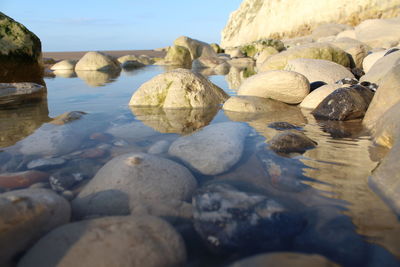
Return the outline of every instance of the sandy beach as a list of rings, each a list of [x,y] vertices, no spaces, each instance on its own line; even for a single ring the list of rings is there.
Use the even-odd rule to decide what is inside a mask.
[[[99,51],[109,55],[110,55],[114,57],[118,57],[126,55],[136,55],[134,56],[146,55],[150,57],[163,57],[165,56],[165,52],[161,51],[149,50],[115,50],[111,51]],[[56,60],[71,59],[79,59],[86,53],[90,51],[73,51],[71,52],[43,52],[43,57],[46,58],[52,58]]]

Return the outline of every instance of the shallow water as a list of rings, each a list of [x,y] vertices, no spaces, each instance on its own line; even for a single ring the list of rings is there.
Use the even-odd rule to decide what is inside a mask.
[[[291,250],[322,254],[347,266],[354,266],[362,260],[372,266],[389,266],[398,264],[394,258],[400,259],[400,226],[398,219],[379,197],[370,190],[367,183],[368,175],[377,165],[377,161],[381,156],[379,148],[375,147],[363,130],[360,121],[346,122],[317,122],[308,111],[291,106],[284,110],[277,110],[264,114],[248,114],[222,111],[217,109],[197,110],[166,110],[131,108],[127,106],[133,92],[143,83],[166,70],[162,67],[151,66],[140,69],[111,75],[99,72],[57,73],[56,78],[46,78],[47,92],[47,101],[14,109],[0,110],[0,173],[23,171],[27,169],[27,164],[35,159],[52,156],[65,158],[67,162],[64,166],[42,170],[51,174],[61,167],[83,173],[85,180],[81,183],[77,183],[67,189],[77,193],[85,182],[106,162],[113,157],[128,152],[146,152],[151,145],[160,140],[174,141],[181,135],[189,134],[209,124],[228,121],[244,122],[252,128],[252,132],[246,140],[246,148],[241,160],[233,169],[223,174],[205,177],[195,174],[200,183],[212,180],[225,180],[249,182],[283,201],[292,200],[304,207],[304,213],[309,219],[307,231],[299,236],[291,246]],[[20,153],[23,142],[47,127],[57,127],[47,123],[53,118],[67,111],[82,111],[88,113],[79,120],[66,124],[73,133],[65,143],[65,149],[60,148],[56,155],[37,156],[33,153]],[[269,149],[266,142],[279,132],[267,126],[270,122],[285,121],[299,126],[306,135],[318,143],[317,147],[304,153],[287,156],[278,155]],[[207,253],[189,252],[189,264],[194,266],[203,265],[221,265],[231,261],[236,256],[215,257]],[[231,95],[235,95],[235,81],[227,76],[210,76],[211,80]]]

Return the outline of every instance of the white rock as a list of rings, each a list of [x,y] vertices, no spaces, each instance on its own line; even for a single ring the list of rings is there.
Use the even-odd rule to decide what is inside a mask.
[[[366,74],[376,62],[384,56],[387,50],[381,50],[383,51],[378,51],[370,54],[365,57],[363,61],[363,69]]]
[[[61,267],[74,266],[130,266],[134,267],[183,266],[186,260],[186,251],[184,243],[180,235],[166,222],[158,218],[149,216],[122,217],[109,217],[76,222],[65,225],[54,230],[33,246],[18,263],[18,267],[39,266],[57,266]]]
[[[296,72],[281,70],[274,71],[269,71],[260,73],[252,76],[244,81],[239,88],[238,95],[243,95],[256,96],[275,99],[290,104],[296,104],[301,102],[306,97],[309,92],[310,88],[309,82],[305,76]]]
[[[206,175],[214,175],[222,173],[229,170],[232,167],[240,160],[244,146],[244,141],[249,131],[248,127],[245,124],[230,122],[220,123],[210,125],[191,135],[187,136],[181,137],[172,143],[169,149],[169,154],[180,159],[196,171]]]
[[[390,72],[394,67],[400,64],[400,51],[397,51],[384,56],[378,60],[376,62],[369,70],[365,75],[360,78],[360,81],[366,81],[378,84],[379,86],[386,74]]]
[[[355,30],[353,29],[351,30],[345,30],[336,35],[336,39],[345,38],[349,38],[356,39],[356,37]]]
[[[354,78],[354,75],[347,69],[341,65],[330,61],[325,60],[311,59],[297,59],[293,60],[290,60],[286,66],[285,70],[297,72],[304,75],[308,79],[310,83],[318,81],[322,81],[328,84],[333,83],[344,78]]]
[[[325,98],[335,90],[339,88],[345,87],[344,85],[334,84],[328,84],[320,87],[316,89],[306,96],[299,106],[303,108],[313,109],[317,107]]]
[[[50,69],[53,70],[74,70],[75,66],[77,62],[77,60],[63,60],[53,65]]]
[[[166,140],[160,140],[155,143],[148,149],[148,153],[151,154],[160,154],[168,152],[169,146],[170,146],[170,142]]]
[[[121,69],[117,60],[114,60],[110,57],[102,53],[98,52],[88,52],[78,61],[75,67],[75,70],[89,71],[93,71],[97,70],[102,71],[112,70],[116,70]]]
[[[144,84],[133,94],[129,104],[131,106],[154,106],[166,108],[194,108],[219,105],[225,101],[228,97],[226,93],[203,76],[186,69],[178,69],[158,75]]]
[[[105,164],[72,202],[73,214],[79,218],[95,215],[125,215],[129,206],[131,210],[142,209],[141,206],[153,206],[164,205],[168,206],[168,201],[173,202],[182,202],[190,200],[193,192],[197,186],[197,182],[188,169],[181,165],[173,161],[164,158],[142,153],[128,153],[114,158]]]
[[[395,18],[391,19],[374,19],[366,20],[359,24],[355,29],[357,39],[373,47],[380,47],[389,48],[397,45],[400,41],[400,18]]]

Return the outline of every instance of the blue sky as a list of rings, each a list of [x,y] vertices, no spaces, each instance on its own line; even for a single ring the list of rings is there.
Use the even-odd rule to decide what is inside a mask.
[[[43,51],[70,51],[103,50],[148,49],[167,46],[172,44],[173,40],[182,35],[208,42],[220,42],[220,34],[228,19],[230,13],[238,8],[242,0],[129,0],[79,0],[60,1],[54,0],[0,0],[0,11],[20,22],[41,38]]]

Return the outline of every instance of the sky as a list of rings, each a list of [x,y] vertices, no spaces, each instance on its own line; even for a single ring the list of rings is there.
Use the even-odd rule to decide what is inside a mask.
[[[227,23],[230,13],[238,8],[242,0],[107,0],[71,0],[67,1],[47,0],[0,0],[0,11],[11,17],[15,20],[23,24],[40,38],[42,43],[42,51],[48,52],[55,51],[119,50],[144,49],[152,49],[171,45],[176,38],[183,35],[210,43],[215,42],[219,43],[222,30]]]

